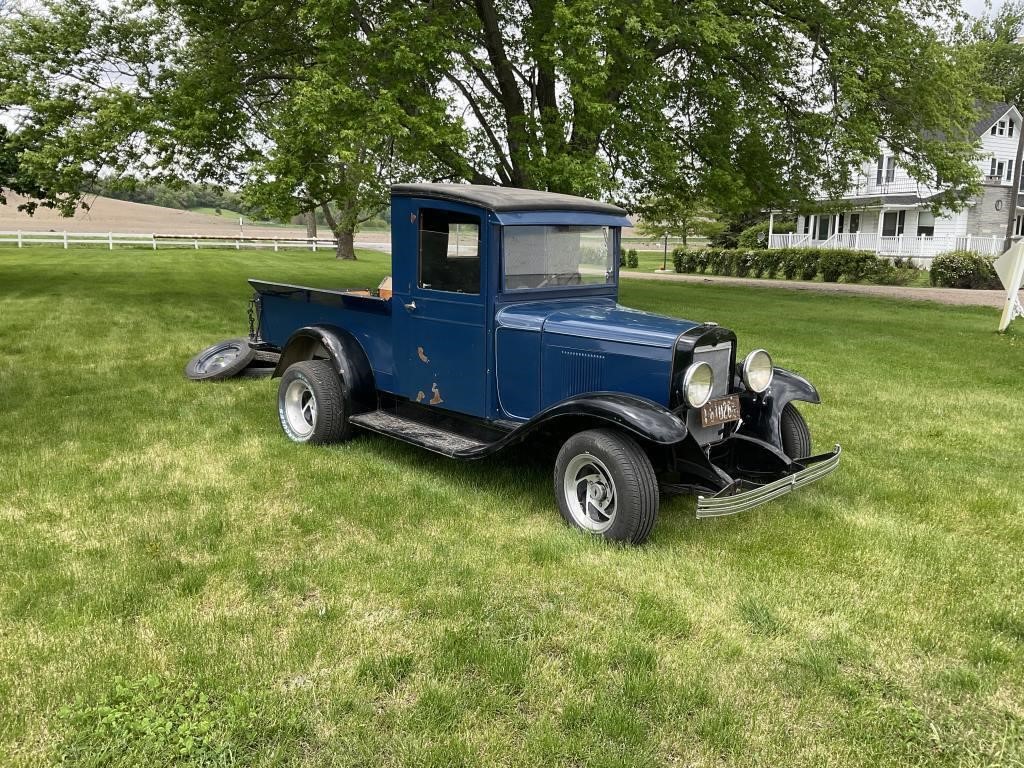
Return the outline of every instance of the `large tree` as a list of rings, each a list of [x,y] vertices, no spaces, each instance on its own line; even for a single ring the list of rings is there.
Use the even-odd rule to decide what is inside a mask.
[[[12,77],[0,79],[1,103],[21,109],[27,117],[18,133],[37,136],[48,151],[39,166],[65,169],[50,187],[65,200],[76,198],[91,174],[111,173],[236,185],[269,213],[284,216],[321,209],[337,240],[339,258],[354,258],[353,233],[360,219],[386,206],[388,184],[425,173],[443,175],[452,171],[437,168],[437,156],[458,155],[461,132],[435,91],[442,69],[431,65],[424,40],[417,39],[424,11],[405,4],[340,0],[282,3],[259,0],[136,0],[100,5],[83,0],[51,0],[39,11],[32,11],[9,25],[0,49],[7,56]],[[96,108],[120,104],[119,122]]]
[[[715,3],[674,0],[310,0],[134,0],[97,4],[84,0],[49,0],[42,10],[14,27],[0,53],[27,81],[2,103],[23,107],[45,148],[36,165],[44,173],[48,160],[72,181],[75,169],[113,168],[241,185],[270,210],[288,213],[323,207],[347,257],[358,215],[381,203],[388,182],[406,177],[453,178],[635,200],[675,194],[729,213],[845,189],[852,169],[885,142],[922,181],[943,177],[951,203],[969,193],[974,182],[972,124],[978,59],[947,43],[944,31],[960,11],[953,0],[721,0]],[[73,98],[51,98],[71,88]]]
[[[475,171],[500,183],[582,193],[653,194],[664,185],[684,187],[687,198],[704,198],[724,209],[744,209],[806,197],[821,187],[833,193],[846,188],[851,167],[876,154],[880,140],[905,157],[911,173],[932,180],[937,168],[954,189],[972,181],[972,141],[966,129],[974,119],[972,72],[947,45],[942,32],[961,11],[954,0],[721,0],[712,4],[687,0],[476,0],[444,4],[453,18],[438,14],[439,37],[453,36],[448,80],[470,109]]]

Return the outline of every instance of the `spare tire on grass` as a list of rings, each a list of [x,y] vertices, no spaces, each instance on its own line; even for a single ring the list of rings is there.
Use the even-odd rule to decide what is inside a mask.
[[[198,381],[222,380],[238,375],[256,359],[256,352],[251,347],[248,339],[243,337],[224,340],[205,349],[192,358],[185,367],[185,378]]]

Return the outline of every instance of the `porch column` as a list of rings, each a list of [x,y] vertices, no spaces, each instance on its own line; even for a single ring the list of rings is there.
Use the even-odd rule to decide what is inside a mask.
[[[876,242],[876,254],[881,252],[882,246],[882,238],[884,215],[885,211],[884,207],[880,207],[878,216]]]
[[[772,210],[769,214],[768,240],[767,245],[768,249],[772,247],[772,242],[774,223],[774,211]]]

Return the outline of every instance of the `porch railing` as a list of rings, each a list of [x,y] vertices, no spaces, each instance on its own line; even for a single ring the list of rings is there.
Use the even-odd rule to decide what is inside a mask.
[[[954,250],[966,250],[989,256],[999,255],[1005,248],[1005,238],[997,236],[947,236],[879,235],[875,233],[837,233],[824,240],[812,239],[809,235],[789,234],[773,234],[770,240],[770,248],[815,247],[829,249],[843,249],[872,251],[879,255],[894,257],[909,257],[924,265],[938,254]]]

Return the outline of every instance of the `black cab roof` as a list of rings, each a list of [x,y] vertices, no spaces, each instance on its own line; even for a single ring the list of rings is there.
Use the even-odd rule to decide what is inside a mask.
[[[626,216],[626,211],[618,206],[571,195],[518,188],[483,185],[428,183],[394,184],[391,189],[392,195],[439,199],[470,204],[497,212],[524,211],[573,211],[620,216]]]

